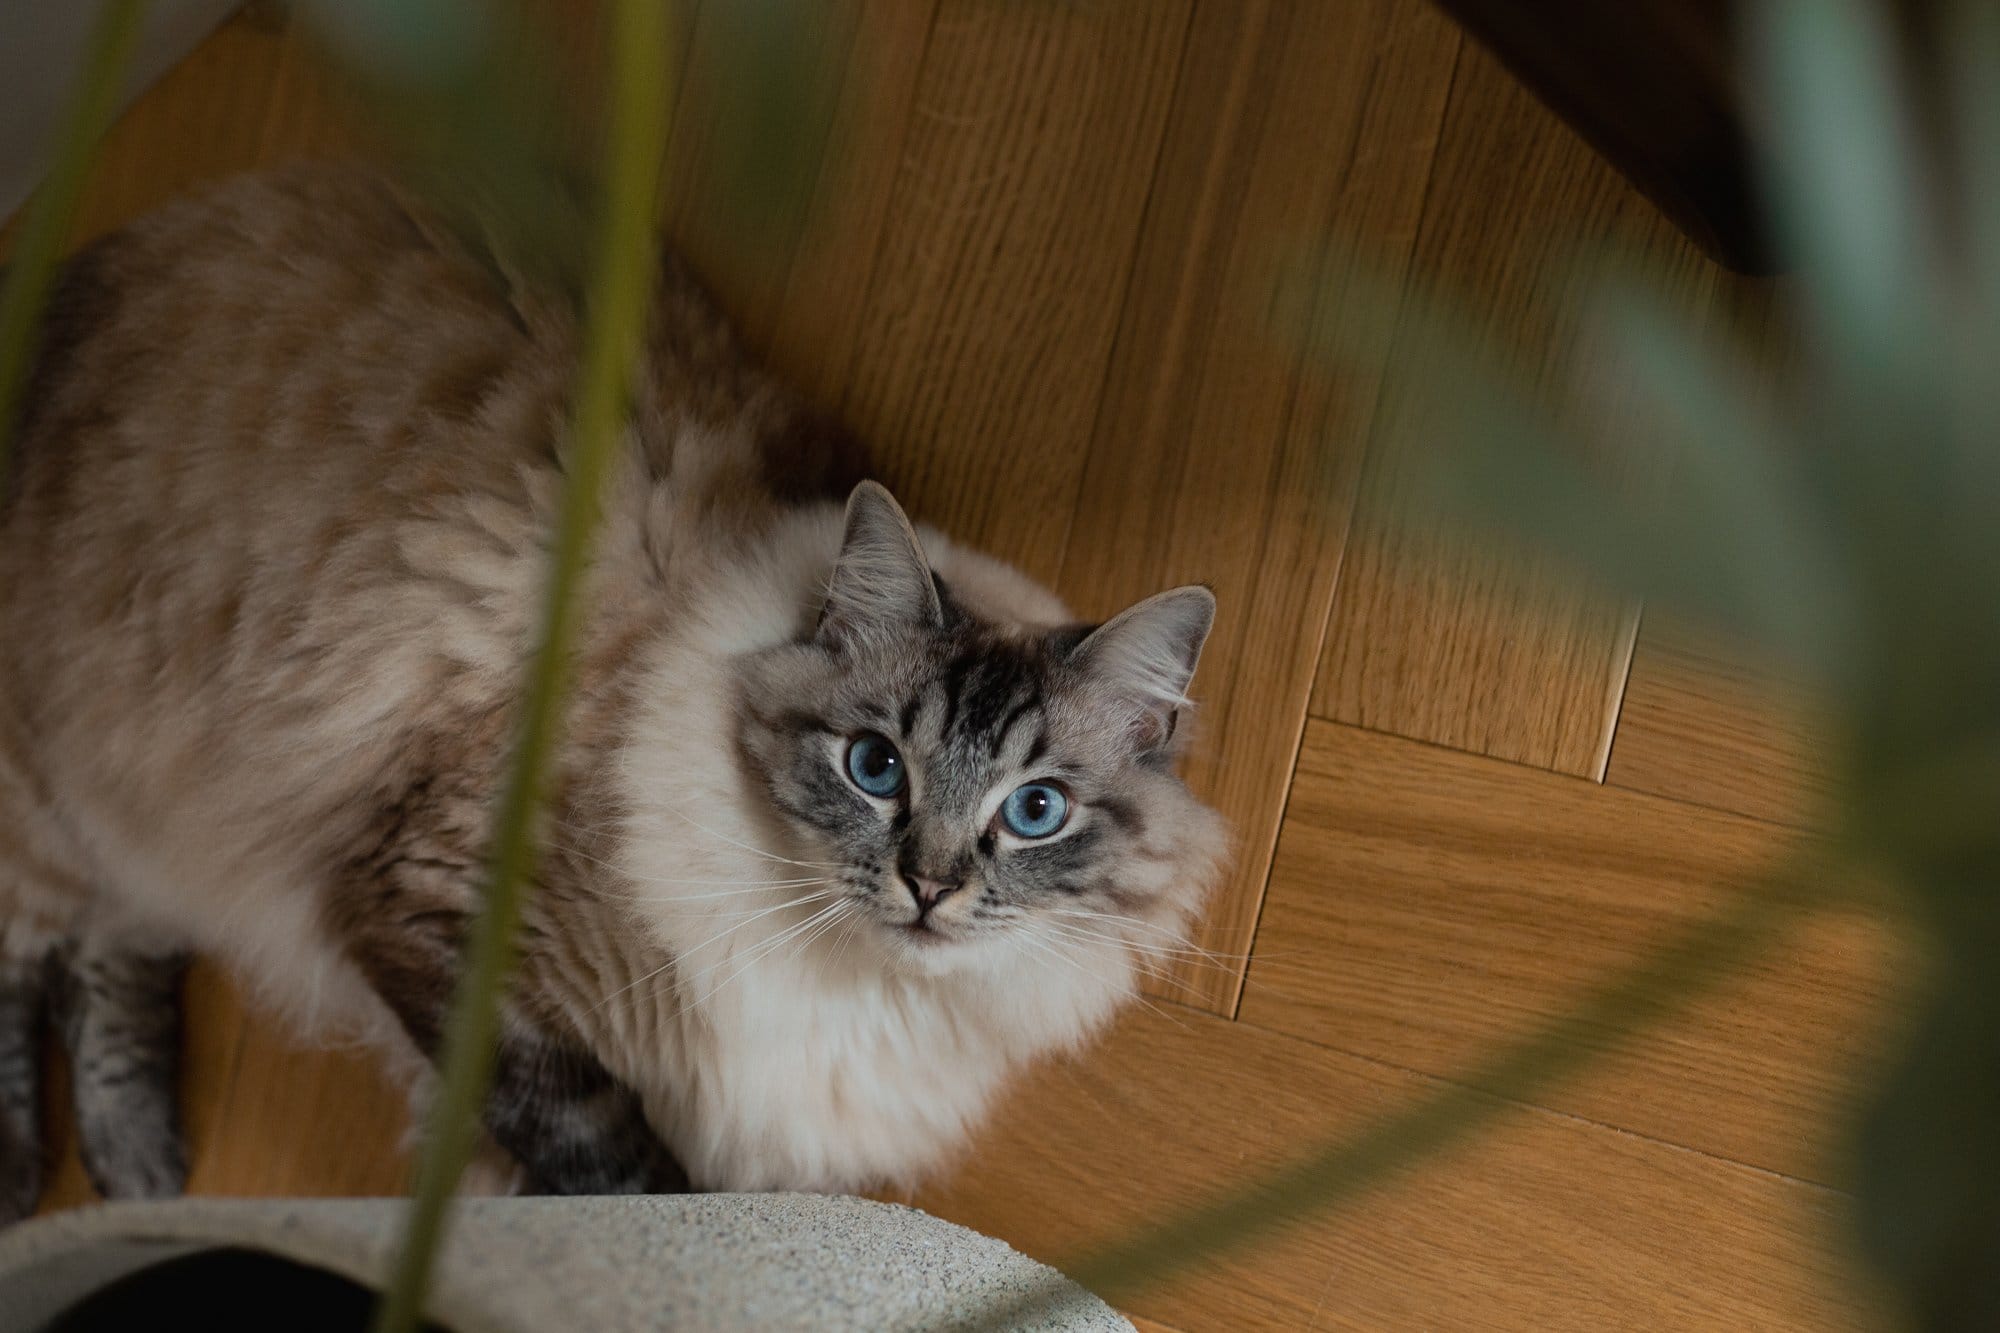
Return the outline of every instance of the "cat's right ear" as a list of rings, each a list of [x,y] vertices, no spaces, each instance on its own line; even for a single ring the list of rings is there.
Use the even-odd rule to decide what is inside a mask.
[[[918,627],[942,626],[943,611],[936,583],[907,516],[885,487],[869,480],[856,485],[847,503],[844,535],[816,632],[820,641],[837,641],[843,637]]]

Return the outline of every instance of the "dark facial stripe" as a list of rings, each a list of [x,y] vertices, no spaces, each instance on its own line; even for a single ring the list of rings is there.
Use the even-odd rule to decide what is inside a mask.
[[[760,719],[766,727],[772,730],[799,735],[831,731],[832,727],[824,717],[803,709],[786,709],[775,716]]]
[[[1041,706],[1042,700],[1039,691],[1032,691],[1010,711],[995,733],[989,752],[996,758],[1001,754],[1014,727],[1028,714]]]
[[[958,680],[957,738],[963,743],[985,742],[994,754],[999,750],[993,735],[1024,701],[1031,708],[1039,701],[1042,663],[1012,644],[989,642],[976,648],[977,660]]]
[[[961,703],[961,697],[967,677],[977,665],[979,658],[978,651],[969,651],[961,654],[950,663],[945,674],[943,685],[945,709],[939,728],[941,736],[950,737],[957,719]]]
[[[1143,821],[1136,806],[1116,798],[1105,797],[1094,802],[1095,808],[1102,811],[1123,833],[1136,836],[1142,828]]]

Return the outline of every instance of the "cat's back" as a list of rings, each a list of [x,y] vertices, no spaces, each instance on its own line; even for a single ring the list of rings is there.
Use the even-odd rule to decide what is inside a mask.
[[[466,705],[449,695],[452,651],[497,654],[524,630],[540,548],[535,476],[551,474],[566,374],[560,330],[534,329],[474,262],[430,236],[392,188],[364,171],[313,169],[243,179],[165,209],[93,244],[63,270],[0,498],[0,672],[16,734],[34,742],[10,761],[61,800],[133,829],[188,815],[189,801],[220,809],[291,801],[352,755],[351,791],[369,760],[358,737],[389,745],[428,709]]]
[[[199,798],[206,808],[291,810],[295,819],[380,783],[429,737],[466,735],[505,710],[534,631],[576,357],[576,322],[560,292],[525,285],[382,177],[364,168],[310,166],[239,179],[153,214],[89,246],[63,270],[0,501],[0,761],[35,786],[106,804],[127,827],[157,826]],[[655,297],[646,370],[637,384],[631,462],[597,548],[620,553],[618,597],[597,589],[606,619],[657,614],[651,580],[668,554],[701,547],[679,514],[764,513],[771,497],[848,481],[843,441],[745,357],[723,317],[685,268],[669,256]],[[715,504],[702,487],[728,488],[730,505]]]
[[[336,553],[358,575],[352,538],[386,532],[449,493],[519,497],[522,465],[549,446],[560,373],[469,261],[432,244],[385,183],[361,171],[315,169],[242,179],[157,212],[85,249],[62,273],[24,412],[0,519],[0,545],[15,615],[32,615],[44,641],[71,629],[131,627],[131,617],[183,619],[198,610],[249,609],[261,596],[299,598]]]
[[[464,518],[474,528],[509,525],[549,498],[579,341],[569,301],[557,291],[525,285],[379,173],[360,167],[314,165],[241,178],[158,211],[86,248],[61,274],[0,506],[0,619],[30,620],[45,643],[155,619],[191,652],[201,650],[200,624],[239,625],[264,600],[296,607],[409,572],[407,524]],[[740,488],[787,497],[843,493],[859,473],[859,446],[772,380],[745,355],[726,319],[684,265],[668,253],[655,296],[636,432],[641,472],[658,481],[686,461],[673,440],[685,425],[749,442]]]
[[[549,430],[526,428],[550,410],[553,375],[530,334],[469,259],[436,245],[384,181],[359,170],[302,169],[242,179],[157,212],[87,247],[61,274],[21,426],[5,501],[4,538],[9,549],[116,534],[126,555],[178,564],[197,553],[203,537],[280,527],[304,557],[314,531],[361,501],[419,503],[427,491],[489,485],[518,471],[523,452],[547,447]],[[452,429],[482,418],[483,430]]]

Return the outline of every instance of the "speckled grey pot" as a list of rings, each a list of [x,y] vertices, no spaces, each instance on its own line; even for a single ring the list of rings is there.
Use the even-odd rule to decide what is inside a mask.
[[[990,1311],[1019,1308],[1023,1297],[1046,1293],[1033,1318],[998,1325],[1013,1328],[1132,1331],[1129,1324],[1095,1297],[1002,1243],[909,1208],[842,1197],[756,1194],[609,1198],[472,1199],[462,1203],[435,1278],[430,1313],[460,1333],[632,1333],[655,1330],[695,1333],[748,1330],[920,1330],[981,1328]],[[403,1204],[396,1200],[188,1200],[164,1203],[111,1205],[52,1216],[0,1233],[0,1329],[31,1331],[94,1290],[149,1265],[215,1247],[240,1247],[274,1254],[380,1289],[400,1233]]]

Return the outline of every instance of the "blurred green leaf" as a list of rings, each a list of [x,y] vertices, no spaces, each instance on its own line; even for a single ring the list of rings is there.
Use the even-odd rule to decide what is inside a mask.
[[[580,298],[587,268],[595,139],[588,114],[562,95],[549,54],[549,42],[519,0],[301,0],[301,15],[321,54],[368,114],[376,136],[412,183],[506,287],[543,287],[563,299]]]
[[[52,289],[56,264],[71,230],[94,150],[113,120],[145,9],[144,0],[105,0],[89,39],[85,57],[55,143],[51,168],[26,209],[11,263],[0,276],[0,488],[8,483],[7,455],[20,412],[20,400],[38,347],[37,330]]]
[[[492,0],[294,0],[300,10],[343,63],[368,71],[384,83],[409,88],[467,83],[479,77],[483,65],[490,61],[498,44],[497,13]]]
[[[1967,3],[1956,6],[1948,30],[1951,122],[1958,136],[1953,182],[1962,201],[1963,223],[1958,241],[1965,260],[1966,280],[1954,287],[1954,321],[1947,344],[1956,415],[1952,425],[1967,479],[1961,499],[1987,516],[2000,509],[2000,375],[1993,371],[2000,363],[2000,6]],[[2000,589],[2000,540],[1991,540],[1984,551],[1987,580]]]
[[[1330,250],[1308,269],[1314,292],[1290,297],[1281,308],[1323,310],[1306,336],[1346,360],[1389,366],[1383,395],[1414,510],[1440,509],[1489,533],[1551,554],[1593,580],[1722,630],[1806,671],[1837,663],[1849,616],[1827,535],[1807,508],[1788,452],[1777,445],[1767,415],[1754,410],[1744,379],[1652,303],[1627,290],[1607,302],[1597,364],[1615,363],[1642,388],[1648,419],[1607,439],[1560,426],[1517,377],[1509,375],[1446,301],[1415,284],[1384,285],[1357,258]]]
[[[1827,883],[1828,867],[1810,859],[1767,881],[1740,886],[1721,909],[1658,945],[1637,963],[1592,987],[1540,1027],[1495,1049],[1461,1074],[1420,1094],[1410,1106],[1200,1207],[1160,1222],[1095,1253],[1059,1265],[1077,1282],[1114,1300],[1162,1277],[1207,1265],[1300,1219],[1338,1206],[1482,1130],[1500,1116],[1546,1094],[1546,1090],[1677,1014],[1744,963],[1780,941],[1801,912],[1829,900],[1840,886]],[[1027,1326],[1046,1293],[1027,1293],[1022,1299],[987,1312],[980,1327],[993,1331]]]
[[[699,20],[705,36],[713,99],[701,108],[711,141],[707,148],[712,162],[719,164],[716,194],[703,199],[700,206],[727,218],[745,247],[766,247],[793,232],[809,203],[829,137],[833,68],[824,45],[838,20],[830,7],[813,0],[729,0],[702,7]]]
[[[1917,139],[1919,98],[1897,73],[1899,50],[1880,11],[1851,0],[1775,0],[1756,10],[1757,104],[1774,107],[1779,172],[1767,186],[1783,249],[1800,270],[1811,352],[1796,394],[1773,399],[1741,349],[1711,347],[1632,282],[1610,296],[1590,367],[1633,395],[1629,448],[1618,421],[1589,433],[1554,427],[1532,388],[1422,291],[1381,289],[1348,273],[1319,289],[1317,308],[1339,307],[1343,350],[1400,378],[1394,443],[1416,453],[1415,499],[1498,527],[1572,563],[1586,575],[1767,648],[1831,684],[1832,847],[1903,887],[1891,905],[1920,926],[1943,962],[1922,995],[1923,1015],[1859,1137],[1855,1198],[1868,1252],[1928,1329],[2000,1328],[2000,804],[2000,290],[2000,18],[1990,5],[1969,7],[1947,31],[1957,180],[1933,180],[1932,164],[1955,158]]]
[[[1928,225],[1930,195],[1905,94],[1894,74],[1895,43],[1878,7],[1857,0],[1769,0],[1749,8],[1760,93],[1773,110],[1775,165],[1765,189],[1784,255],[1799,269],[1813,305],[1813,328],[1838,372],[1837,381],[1862,401],[1900,398],[1928,381],[1922,366],[1936,351],[1936,234]]]
[[[1630,409],[1646,422],[1639,436],[1653,456],[1634,485],[1654,538],[1674,550],[1692,578],[1726,580],[1740,585],[1740,609],[1719,625],[1739,638],[1783,653],[1796,676],[1839,677],[1858,631],[1838,538],[1811,500],[1810,454],[1762,409],[1746,368],[1756,363],[1740,345],[1725,349],[1706,342],[1630,280],[1602,297],[1603,359],[1629,372],[1635,393]]]
[[[496,811],[486,899],[474,924],[445,1037],[440,1092],[431,1110],[406,1237],[375,1327],[382,1333],[405,1333],[417,1327],[453,1193],[474,1149],[492,1074],[503,993],[515,958],[515,935],[536,856],[535,831],[546,794],[568,689],[581,583],[602,504],[601,491],[626,431],[631,377],[640,361],[660,251],[655,225],[673,85],[670,18],[663,0],[617,0],[612,31],[612,76],[604,194],[592,251],[582,353],[573,400],[563,497],[551,548],[541,628],[527,676],[513,762]]]
[[[1957,949],[1927,985],[1926,1001],[1893,1070],[1863,1119],[1854,1147],[1852,1183],[1860,1238],[1867,1255],[1901,1292],[1915,1327],[1931,1333],[1983,1333],[2000,1328],[2000,998],[1993,979],[1993,951]],[[1978,895],[1992,903],[1989,885]],[[1990,921],[1982,938],[1993,940]]]

